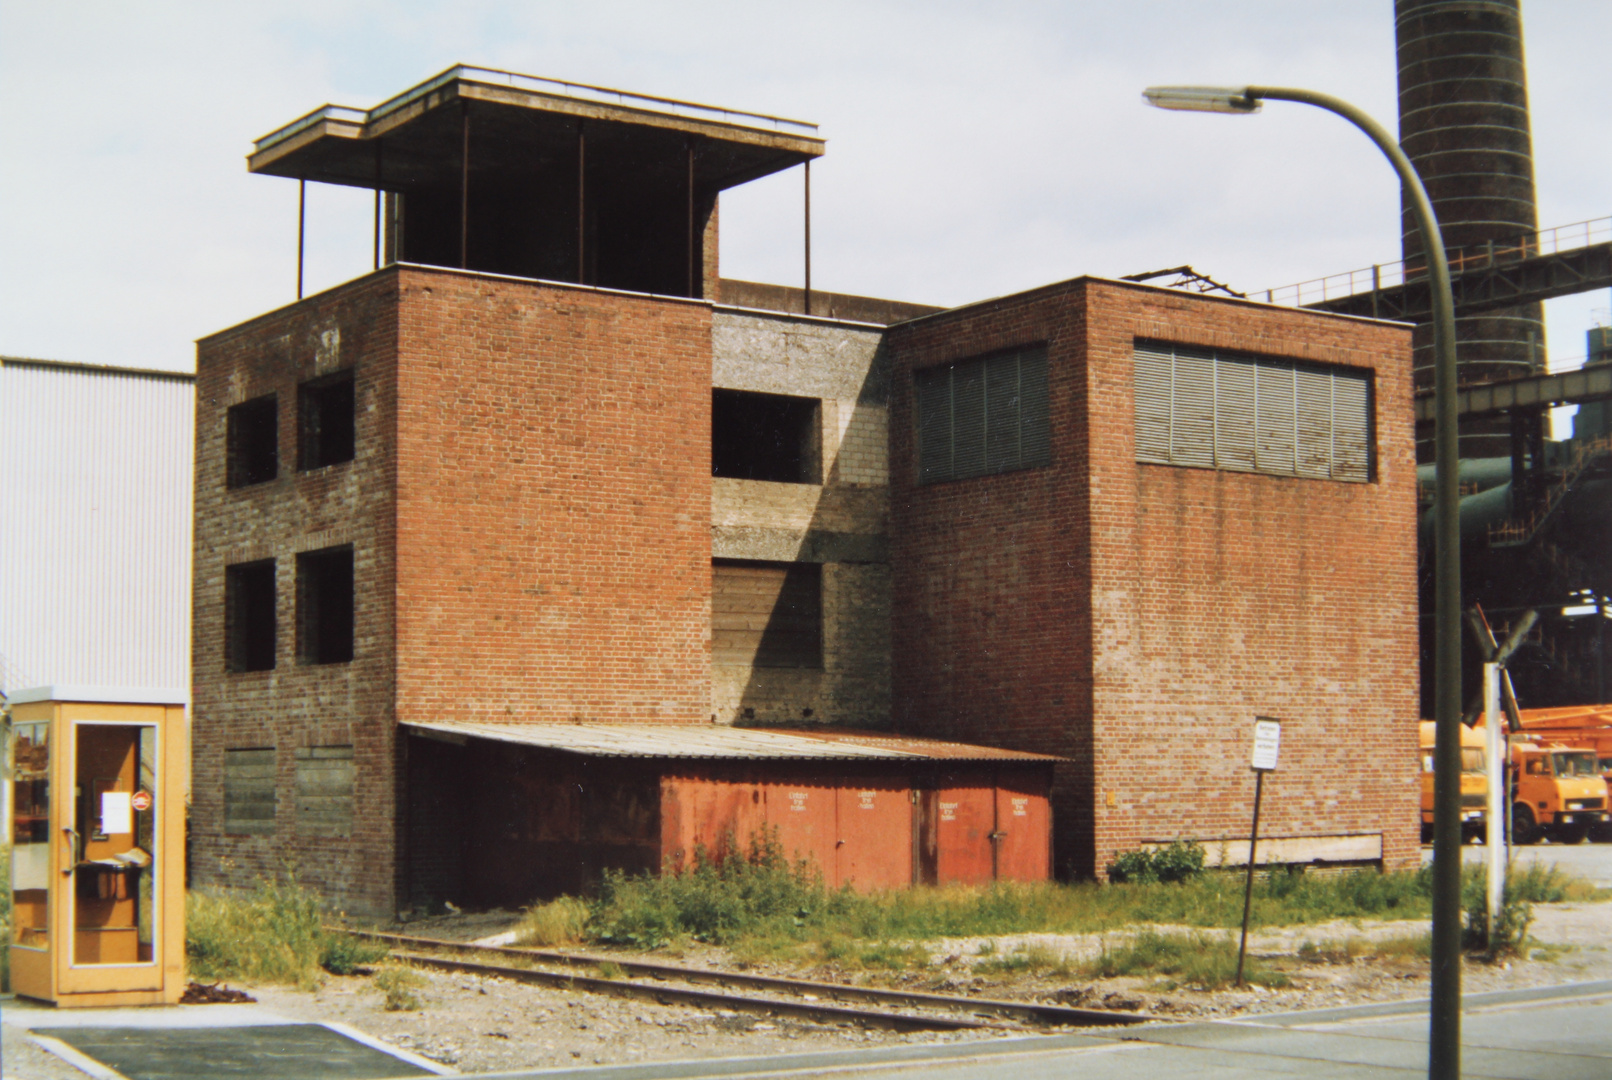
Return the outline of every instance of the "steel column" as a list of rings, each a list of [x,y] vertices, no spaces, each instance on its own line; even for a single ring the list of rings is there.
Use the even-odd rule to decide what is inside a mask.
[[[461,148],[460,251],[459,265],[461,269],[468,269],[468,199],[470,136],[470,120],[468,112],[468,103],[461,103],[461,126],[462,144]]]
[[[695,263],[695,154],[694,145],[691,139],[686,146],[687,168],[686,186],[687,202],[687,296],[694,297],[700,295],[696,291],[696,283],[697,277]]]
[[[811,198],[810,175],[810,158],[804,162],[804,297],[803,310],[806,315],[811,315]]]
[[[383,202],[382,188],[383,156],[383,145],[378,139],[375,145],[374,229],[373,238],[373,269],[379,270],[381,263],[382,206]]]
[[[303,295],[305,228],[305,211],[306,179],[299,179],[298,227],[297,242],[296,296],[299,301]]]
[[[585,209],[585,172],[586,150],[584,124],[579,119],[577,129],[577,181],[576,185],[577,201],[577,283],[586,284]]]

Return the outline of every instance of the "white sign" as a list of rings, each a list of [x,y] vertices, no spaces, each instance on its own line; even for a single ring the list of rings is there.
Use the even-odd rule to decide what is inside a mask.
[[[1257,719],[1255,724],[1252,760],[1252,767],[1257,770],[1275,770],[1277,766],[1281,726],[1279,721],[1267,719]]]
[[[129,834],[133,832],[131,792],[104,792],[101,796],[100,832],[104,835],[114,835]]]

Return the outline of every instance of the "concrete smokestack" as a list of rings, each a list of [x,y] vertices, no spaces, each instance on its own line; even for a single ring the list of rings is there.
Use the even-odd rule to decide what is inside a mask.
[[[1538,228],[1519,0],[1395,0],[1401,146],[1418,170],[1433,202],[1447,247],[1513,246]],[[1536,303],[1457,319],[1458,377],[1463,385],[1526,375],[1544,367],[1545,347],[1542,305]],[[1504,419],[1462,425],[1461,457],[1503,456],[1511,451],[1510,427]],[[1432,385],[1431,325],[1417,328],[1415,343],[1416,385]],[[1407,262],[1421,257],[1421,244],[1409,214],[1403,216],[1402,250]],[[1432,460],[1431,432],[1418,432],[1418,460]]]

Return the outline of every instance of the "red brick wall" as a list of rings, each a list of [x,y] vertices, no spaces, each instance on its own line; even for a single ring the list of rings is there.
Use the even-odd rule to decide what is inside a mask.
[[[892,414],[896,695],[904,728],[1072,756],[1054,790],[1059,864],[1075,874],[1100,871],[1116,852],[1159,838],[1246,836],[1253,785],[1247,759],[1255,713],[1285,719],[1281,769],[1267,785],[1262,836],[1382,833],[1385,864],[1399,868],[1415,862],[1416,557],[1408,334],[1397,327],[1084,279],[895,328],[890,337],[896,377]],[[1362,485],[1137,464],[1134,457],[1131,348],[1137,336],[1376,369],[1377,457],[1375,482]],[[915,488],[910,370],[1036,340],[1048,342],[1054,464],[1050,468]]]
[[[400,272],[398,464],[398,718],[404,720],[697,722],[710,719],[710,308],[706,305],[411,268]]]
[[[193,604],[193,772],[190,841],[192,884],[204,887],[242,886],[291,868],[338,907],[367,912],[390,911],[393,885],[393,560],[396,321],[397,275],[382,272],[201,340],[198,345]],[[295,653],[295,554],[343,543],[353,544],[355,561],[355,659],[349,664],[299,666]],[[270,671],[231,673],[224,671],[224,566],[269,557],[277,560],[277,665]],[[296,387],[304,380],[346,367],[355,369],[356,459],[305,473],[296,471]],[[304,745],[355,746],[354,820],[350,839],[298,835],[294,812],[295,749]],[[276,748],[277,817],[273,836],[223,835],[223,765],[225,748]],[[278,395],[280,471],[276,480],[232,491],[225,488],[226,409],[272,391]]]

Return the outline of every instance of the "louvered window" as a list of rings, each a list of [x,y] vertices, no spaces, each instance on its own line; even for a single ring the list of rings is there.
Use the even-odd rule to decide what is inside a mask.
[[[1371,479],[1371,385],[1369,372],[1138,341],[1134,350],[1135,378],[1136,458],[1139,462],[1362,482]]]
[[[920,483],[948,481],[1050,465],[1050,447],[1046,348],[1036,347],[923,370],[916,373]]]

